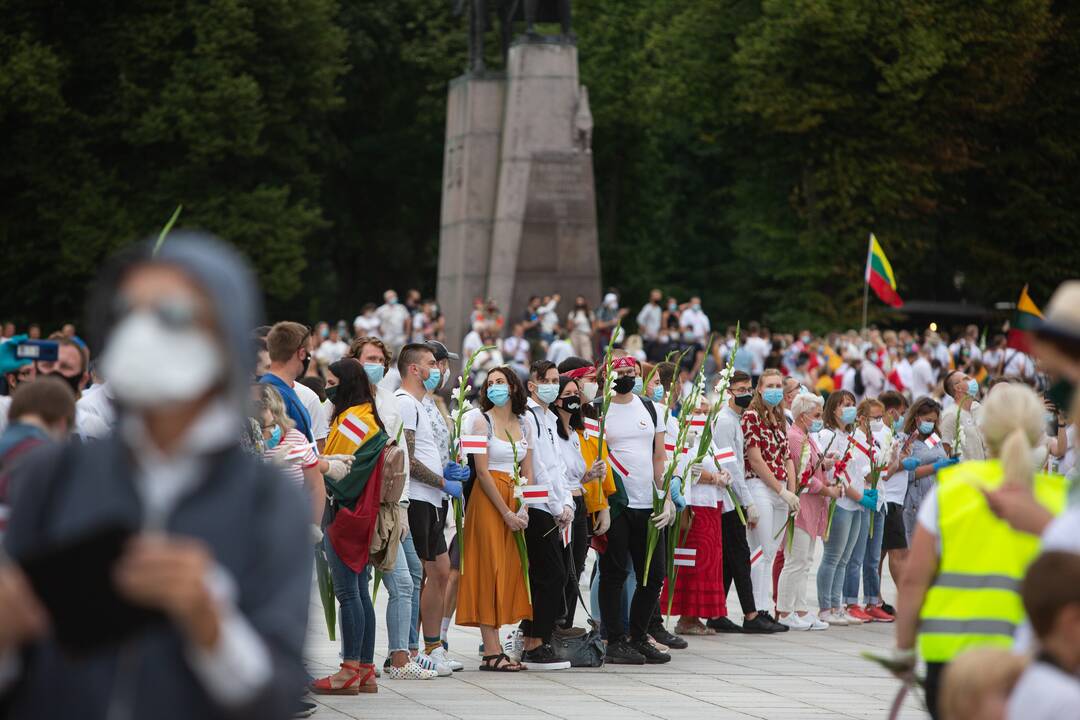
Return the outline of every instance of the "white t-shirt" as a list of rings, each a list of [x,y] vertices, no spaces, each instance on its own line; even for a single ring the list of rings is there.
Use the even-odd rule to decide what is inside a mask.
[[[557,365],[561,363],[567,358],[573,356],[573,347],[567,340],[557,339],[550,344],[547,352],[546,359],[551,362]]]
[[[1007,709],[1007,720],[1080,720],[1080,678],[1068,674],[1048,663],[1035,661],[1023,673],[1009,698]]]
[[[316,393],[305,385],[299,382],[295,382],[292,387],[309,414],[311,422],[311,428],[314,440],[317,441],[325,439],[329,433],[329,421],[324,410],[322,403]]]
[[[358,337],[368,336],[373,337],[380,337],[380,321],[378,317],[373,314],[371,316],[359,315],[354,320],[354,329]]]
[[[921,355],[912,366],[912,378],[911,387],[912,399],[930,395],[936,383],[936,377],[933,369],[929,361]]]
[[[631,401],[625,404],[613,402],[609,405],[608,414],[605,424],[605,440],[608,444],[615,463],[622,466],[627,472],[623,479],[628,498],[628,507],[635,509],[652,509],[655,487],[653,465],[653,449],[656,435],[665,432],[662,415],[658,415],[655,423],[639,397],[631,397]]]
[[[99,417],[106,427],[111,430],[116,422],[116,410],[113,399],[109,393],[108,384],[96,385],[83,392],[76,404],[77,411],[81,411]]]
[[[582,478],[587,469],[585,461],[581,451],[580,438],[577,432],[571,430],[568,434],[568,439],[557,438],[566,473],[565,477],[567,488],[571,491],[582,489]]]
[[[514,362],[523,365],[528,362],[529,342],[524,337],[510,336],[503,341],[503,353]]]
[[[771,351],[771,344],[763,338],[758,336],[752,336],[746,339],[745,349],[749,351],[753,357],[752,374],[759,375],[763,372],[765,360]]]
[[[8,424],[8,419],[10,407],[12,400],[11,395],[0,396],[0,433],[2,433],[6,428]]]
[[[380,330],[382,337],[391,348],[396,351],[404,344],[407,336],[406,324],[410,319],[409,311],[405,306],[399,303],[381,305],[375,312],[380,324]]]
[[[340,340],[336,341],[325,340],[319,346],[315,353],[316,360],[323,365],[328,365],[341,359],[347,352],[349,346],[344,342]]]
[[[849,475],[854,480],[856,476],[863,478],[858,482],[862,490],[868,489],[871,466],[870,458],[859,447],[855,447],[852,454],[852,458],[849,465]],[[891,432],[887,428],[872,434],[875,444],[873,450],[875,463],[880,466],[887,461]],[[883,485],[884,478],[880,478],[878,487],[879,493],[877,510],[883,509],[886,501],[884,496]],[[870,450],[862,430],[858,429],[855,433],[855,439],[864,447]]]
[[[1034,363],[1028,355],[1016,350],[1008,349],[1005,356],[1005,363],[1003,375],[1029,378],[1033,376],[1035,371]]]
[[[399,390],[395,395],[401,414],[404,430],[414,432],[414,457],[430,470],[441,477],[443,470],[434,432],[427,412],[417,400],[405,390]],[[442,505],[444,495],[443,491],[420,482],[410,482],[409,499],[427,502],[437,507]]]
[[[462,359],[470,358],[483,344],[480,334],[476,331],[472,330],[464,337],[462,348]]]
[[[696,310],[692,308],[687,308],[680,316],[680,327],[692,334],[695,340],[704,343],[711,328],[710,322],[706,314],[701,310]]]
[[[843,458],[849,447],[849,435],[845,432],[825,428],[817,434],[814,438],[821,452],[826,455],[836,457],[838,461]],[[862,452],[853,446],[851,457],[846,468],[847,476],[850,485],[861,492],[864,488],[865,477],[870,465],[861,465],[856,455]],[[838,507],[850,511],[862,510],[862,505],[842,494],[837,501]],[[826,478],[833,480],[833,470],[825,471]]]
[[[987,459],[987,454],[978,421],[981,417],[980,406],[978,402],[973,402],[970,410],[961,411],[955,402],[943,411],[939,425],[941,429],[941,439],[951,447],[954,454],[956,451],[957,415],[960,411],[960,429],[963,434],[963,441],[960,448],[963,461]]]

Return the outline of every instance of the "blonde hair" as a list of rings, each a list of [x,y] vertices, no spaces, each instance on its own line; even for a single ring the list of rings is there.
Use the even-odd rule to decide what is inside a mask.
[[[288,417],[283,400],[279,392],[271,385],[264,383],[255,384],[256,390],[256,398],[254,403],[256,412],[260,413],[266,409],[270,412],[274,422],[282,427],[283,433],[295,426],[295,422]]]
[[[755,411],[765,424],[782,429],[786,429],[786,421],[783,411],[782,403],[770,408],[764,401],[762,396],[764,380],[769,377],[780,377],[782,386],[783,375],[778,369],[770,368],[762,372],[749,407]]]
[[[1028,662],[1027,658],[998,647],[980,647],[963,653],[952,660],[944,670],[938,707],[944,720],[976,720],[984,716],[984,704],[996,693],[1003,704],[1011,693]]]
[[[1035,464],[1033,458],[1033,449],[1038,443],[1043,433],[1043,422],[1044,406],[1034,391],[1025,385],[1009,383],[1003,383],[992,388],[982,408],[981,428],[991,455],[1000,459],[1006,483],[1018,484],[1030,487],[1034,479]]]

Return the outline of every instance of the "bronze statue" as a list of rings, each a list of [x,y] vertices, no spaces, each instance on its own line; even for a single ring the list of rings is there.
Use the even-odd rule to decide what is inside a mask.
[[[561,25],[562,39],[573,41],[571,26],[571,0],[493,0],[490,4],[485,0],[454,0],[454,13],[458,15],[467,13],[469,25],[469,57],[467,71],[475,73],[485,72],[484,51],[484,35],[490,27],[489,4],[494,7],[499,24],[499,33],[502,57],[505,63],[513,33],[513,25],[515,21],[525,20],[527,38],[540,38],[534,27],[537,22],[557,22]]]

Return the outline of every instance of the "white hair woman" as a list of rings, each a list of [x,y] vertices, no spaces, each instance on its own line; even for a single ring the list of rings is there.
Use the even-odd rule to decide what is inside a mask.
[[[1021,384],[1000,384],[991,391],[983,408],[983,433],[991,460],[966,462],[939,471],[937,484],[920,506],[911,551],[900,586],[896,660],[914,668],[916,634],[920,653],[927,664],[926,695],[931,714],[937,717],[937,695],[942,671],[949,661],[971,647],[985,646],[1010,647],[1014,632],[1025,616],[1018,588],[1028,565],[1038,552],[1039,537],[1016,531],[993,515],[984,493],[1004,487],[1030,488],[1040,503],[1052,514],[1059,514],[1065,506],[1067,483],[1063,477],[1034,473],[1045,454],[1036,449],[1043,432],[1043,405],[1033,390]]]
[[[821,430],[824,402],[820,396],[802,392],[793,399],[791,407],[793,421],[787,432],[789,454],[795,468],[795,492],[800,495],[799,509],[795,515],[794,530],[790,545],[785,547],[785,562],[779,579],[777,604],[778,622],[794,630],[824,630],[830,626],[809,612],[806,597],[807,575],[813,560],[816,541],[826,532],[828,498],[839,496],[840,487],[828,484],[823,472],[824,463],[820,451],[812,435]]]

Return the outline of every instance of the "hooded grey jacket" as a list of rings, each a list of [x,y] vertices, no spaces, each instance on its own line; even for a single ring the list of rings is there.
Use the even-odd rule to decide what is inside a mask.
[[[200,539],[237,584],[235,606],[259,636],[270,654],[272,672],[257,695],[241,707],[222,707],[206,692],[189,666],[183,636],[171,624],[155,624],[124,643],[81,658],[70,657],[49,637],[23,649],[20,676],[0,704],[6,717],[45,719],[231,718],[272,719],[289,717],[306,681],[301,658],[310,598],[311,554],[307,501],[277,470],[243,452],[237,443],[203,458],[204,478],[170,513],[167,533]],[[26,458],[13,482],[13,508],[5,544],[15,560],[115,522],[139,528],[143,513],[134,481],[136,471],[131,451],[118,433],[97,443],[50,447]],[[171,234],[155,261],[176,264],[203,288],[213,301],[228,349],[231,369],[223,392],[235,408],[239,427],[255,358],[249,336],[261,311],[250,271],[233,251],[205,237]],[[109,307],[117,283],[128,269],[149,259],[149,248],[144,244],[104,272],[90,315],[99,320],[98,339],[111,323]]]

